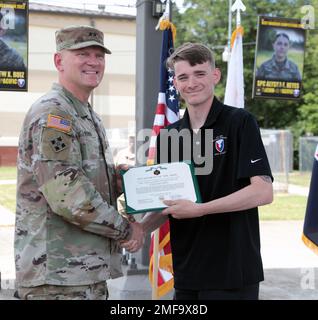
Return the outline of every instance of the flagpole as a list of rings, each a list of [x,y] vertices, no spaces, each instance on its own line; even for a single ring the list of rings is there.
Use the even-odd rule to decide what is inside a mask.
[[[227,73],[229,69],[230,56],[231,50],[231,46],[232,28],[232,0],[229,0],[228,7],[228,34],[227,47],[226,45],[222,54],[222,60],[225,62],[227,62]]]
[[[227,45],[229,55],[230,54],[231,48],[231,44],[232,28],[232,10],[231,12],[232,6],[232,0],[229,0],[228,18],[228,41]],[[230,59],[227,60],[228,65],[229,65],[229,61]]]
[[[231,39],[231,51],[228,66],[226,85],[224,99],[224,104],[232,106],[242,108],[244,108],[244,79],[243,56],[243,35],[244,31],[241,25],[241,11],[245,11],[246,9],[245,5],[243,4],[242,0],[235,0],[235,1],[231,8],[232,13],[236,11],[236,28],[233,33]]]
[[[153,277],[152,296],[152,300],[157,300],[158,298],[158,272],[159,266],[158,268],[159,261],[158,257],[159,247],[159,228],[154,231],[153,246]]]
[[[158,282],[159,262],[159,258],[158,260],[159,252],[159,228],[158,228],[154,231],[153,246],[153,277],[152,296],[152,300],[157,300],[158,298]],[[161,19],[169,19],[170,22],[170,0],[167,0],[166,5],[165,11],[160,19],[156,28],[158,30],[159,26]]]

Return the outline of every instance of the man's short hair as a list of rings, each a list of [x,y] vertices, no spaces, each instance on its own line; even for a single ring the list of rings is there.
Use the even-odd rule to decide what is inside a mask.
[[[280,37],[285,37],[289,42],[290,40],[290,39],[288,35],[288,34],[281,32],[283,33],[277,33],[275,37],[274,42]]]
[[[215,67],[215,61],[212,50],[205,45],[199,43],[195,43],[187,42],[177,48],[170,56],[167,60],[167,66],[174,70],[174,66],[176,62],[181,61],[188,61],[191,66],[204,63],[208,61],[214,69]]]

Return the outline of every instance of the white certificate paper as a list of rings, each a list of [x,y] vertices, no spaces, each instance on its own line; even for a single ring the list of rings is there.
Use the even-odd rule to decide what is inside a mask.
[[[167,163],[150,166],[134,167],[122,174],[126,204],[126,211],[131,214],[144,212],[161,210],[167,206],[161,201],[166,200],[187,199],[196,202],[201,202],[201,198],[192,164],[185,162],[174,162],[172,163]]]

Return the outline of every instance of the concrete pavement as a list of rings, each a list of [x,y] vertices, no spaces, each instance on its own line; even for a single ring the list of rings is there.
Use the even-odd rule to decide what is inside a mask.
[[[264,264],[265,280],[261,283],[260,290],[260,299],[265,300],[303,300],[318,299],[318,256],[316,255],[303,244],[301,239],[302,233],[303,221],[261,221],[260,225],[263,263]],[[0,261],[1,283],[0,300],[13,299],[14,279],[15,279],[13,245],[14,227],[14,214],[0,205]],[[151,299],[151,290],[148,279],[148,274],[142,274],[131,275],[108,281],[110,295],[110,299],[115,300],[144,300]],[[308,195],[308,188],[300,188],[290,187],[290,192],[304,195]],[[162,298],[167,300],[172,298],[172,293]]]
[[[260,290],[260,299],[269,300],[305,300],[318,299],[318,256],[305,246],[301,240],[303,224],[303,221],[261,221],[260,227],[261,233],[261,251],[263,260],[265,276],[265,281],[261,283]]]
[[[261,221],[261,232],[262,254],[265,272],[265,281],[261,283],[260,292],[260,299],[267,300],[277,300],[281,299],[286,300],[318,299],[318,257],[302,243],[301,239],[302,229],[302,221]],[[14,230],[13,226],[5,225],[7,226],[0,226],[0,258],[1,284],[3,289],[11,289],[10,291],[0,290],[0,299],[11,299],[14,286],[14,277],[13,234]],[[114,300],[123,299],[145,300],[151,298],[151,291],[146,273],[138,275],[131,275],[108,281],[110,292],[110,298]],[[171,294],[163,298],[166,299],[171,299]],[[6,223],[11,220],[6,217],[5,221]],[[1,216],[6,215],[0,212]]]
[[[309,187],[306,187],[290,184],[288,186],[288,192],[289,194],[305,196],[307,197],[309,193]]]
[[[14,226],[15,222],[15,216],[11,211],[0,205],[0,227],[10,227]]]
[[[263,259],[265,279],[260,286],[260,300],[318,300],[318,256],[316,255],[303,244],[301,239],[303,223],[302,221],[261,221],[260,225],[262,246],[261,250]],[[151,289],[146,275],[136,275],[132,276],[126,276],[116,279],[107,281],[110,291],[110,299],[117,300],[144,300],[151,299]],[[172,294],[170,293],[162,299],[171,299]],[[136,288],[141,288],[140,292],[136,292]]]
[[[14,214],[5,208],[0,205],[0,263],[1,281],[0,300],[4,300],[13,299],[15,273],[14,264],[13,244],[14,238]]]

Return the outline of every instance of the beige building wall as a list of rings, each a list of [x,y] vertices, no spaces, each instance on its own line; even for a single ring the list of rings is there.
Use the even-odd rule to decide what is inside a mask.
[[[104,32],[106,46],[112,51],[112,55],[107,55],[105,75],[101,84],[95,91],[91,100],[95,110],[99,113],[108,129],[115,128],[128,128],[135,120],[135,68],[136,36],[136,22],[134,17],[110,16],[98,13],[91,14],[77,9],[71,9],[66,13],[60,12],[54,7],[43,5],[37,5],[34,9],[30,4],[29,17],[29,85],[28,92],[10,92],[0,91],[0,137],[18,137],[25,114],[33,102],[50,89],[52,83],[57,80],[57,74],[53,62],[53,57],[55,50],[55,31],[67,25],[78,24],[93,25],[100,29]],[[46,12],[41,10],[51,11]]]

